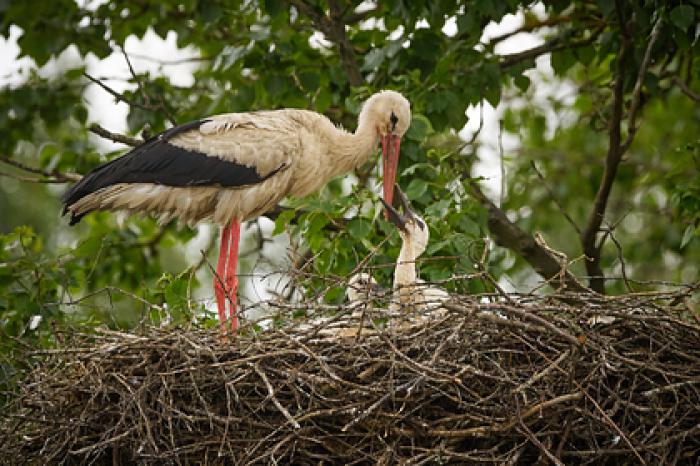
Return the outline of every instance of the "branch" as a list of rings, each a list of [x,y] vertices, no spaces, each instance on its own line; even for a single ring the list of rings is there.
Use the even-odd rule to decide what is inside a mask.
[[[20,176],[16,176],[8,174],[3,174],[3,176],[14,177],[21,181],[44,183],[57,183],[72,182],[80,180],[82,176],[76,173],[69,172],[65,173],[55,170],[49,171],[33,167],[26,165],[7,156],[0,155],[0,161],[7,164],[24,171],[44,177],[45,178],[31,178]]]
[[[641,95],[641,91],[645,75],[651,60],[651,52],[661,30],[662,18],[658,18],[652,30],[646,50],[641,64],[639,70],[632,97],[628,118],[628,134],[626,139],[621,148],[621,153],[624,154],[631,144],[635,136],[637,129],[636,123],[637,113],[640,107]]]
[[[345,14],[342,19],[343,22],[348,25],[357,23],[363,20],[372,15],[381,11],[381,7],[379,3],[374,7],[359,13]]]
[[[500,68],[504,69],[520,63],[523,61],[536,58],[547,53],[555,52],[566,49],[573,49],[583,47],[593,43],[604,29],[604,25],[601,25],[593,31],[590,37],[576,41],[568,42],[563,42],[561,38],[557,37],[539,46],[520,52],[501,56],[501,60],[499,63]]]
[[[122,94],[116,91],[102,82],[98,79],[84,72],[83,75],[92,82],[96,84],[115,98],[117,102],[123,102],[130,106],[133,106],[148,111],[152,110],[150,107],[128,99]]]
[[[581,230],[572,218],[566,211],[547,182],[545,178],[536,165],[534,160],[532,160],[531,165],[533,169],[542,183],[549,195],[552,200],[558,208],[567,221],[580,236],[581,234]]]
[[[605,278],[600,264],[602,248],[606,240],[597,241],[597,236],[604,218],[607,204],[619,165],[622,161],[622,157],[633,141],[636,131],[636,118],[640,103],[641,88],[645,74],[650,62],[651,51],[661,29],[661,21],[657,20],[649,39],[643,60],[639,69],[634,89],[628,117],[628,135],[623,144],[621,140],[621,123],[623,116],[624,86],[627,53],[630,47],[630,40],[622,13],[622,6],[620,2],[616,2],[622,40],[617,59],[613,92],[613,102],[609,130],[609,145],[605,163],[603,177],[594,201],[594,206],[587,223],[586,227],[581,235],[581,243],[586,259],[586,266],[587,272],[590,277],[589,283],[591,288],[600,293],[605,293]]]
[[[531,32],[542,27],[549,27],[564,23],[571,22],[572,18],[570,15],[563,15],[559,16],[549,17],[542,20],[537,19],[527,22],[517,29],[494,37],[484,44],[486,46],[492,46],[509,38],[520,33],[526,33]]]
[[[97,124],[94,123],[89,126],[88,130],[93,133],[107,139],[134,147],[141,145],[144,141],[139,139],[116,133],[111,132]]]
[[[696,93],[681,79],[677,76],[672,77],[672,82],[678,86],[684,94],[690,98],[695,102],[700,103],[700,96]]]
[[[329,0],[330,15],[326,15],[310,6],[302,0],[287,0],[291,5],[295,6],[298,10],[311,19],[315,27],[319,29],[330,41],[336,44],[342,65],[346,72],[351,85],[356,87],[363,85],[365,81],[358,66],[353,46],[348,37],[345,30],[346,24],[343,17],[343,11],[336,0]]]
[[[471,182],[472,195],[488,210],[488,227],[498,245],[509,249],[519,255],[530,264],[537,273],[547,280],[563,276],[562,282],[568,291],[589,292],[568,270],[563,270],[560,262],[544,248],[536,242],[532,236],[525,232],[507,218],[506,214],[489,199],[485,195],[476,182]]]

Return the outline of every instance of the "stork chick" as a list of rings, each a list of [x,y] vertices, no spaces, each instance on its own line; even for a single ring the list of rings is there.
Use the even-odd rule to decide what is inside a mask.
[[[397,197],[404,210],[403,215],[394,209],[389,202],[381,199],[387,211],[389,220],[398,228],[402,243],[394,274],[394,294],[390,307],[390,311],[394,312],[401,308],[407,307],[422,310],[433,310],[440,307],[440,304],[449,298],[449,294],[441,289],[427,286],[423,281],[418,278],[415,265],[416,260],[426,249],[429,238],[429,228],[423,219],[413,211],[409,201],[404,193],[396,186]]]

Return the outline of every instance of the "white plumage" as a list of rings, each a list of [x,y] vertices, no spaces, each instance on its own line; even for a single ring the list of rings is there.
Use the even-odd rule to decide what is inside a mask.
[[[381,142],[384,162],[384,194],[390,201],[395,179],[401,138],[411,123],[410,103],[400,94],[393,91],[383,91],[371,96],[364,104],[359,117],[357,129],[353,134],[337,127],[323,115],[311,111],[291,109],[217,115],[173,128],[147,141],[123,156],[93,170],[66,193],[64,213],[71,213],[71,224],[77,223],[84,215],[96,210],[122,210],[152,214],[164,222],[174,219],[190,224],[211,221],[224,225],[215,288],[220,318],[225,321],[225,292],[231,304],[232,327],[237,328],[235,309],[237,282],[235,275],[241,222],[252,219],[273,208],[286,196],[304,196],[317,190],[333,178],[349,171],[366,161]]]

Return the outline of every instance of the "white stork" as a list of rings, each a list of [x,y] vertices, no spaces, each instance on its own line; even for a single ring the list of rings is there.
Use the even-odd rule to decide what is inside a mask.
[[[418,278],[415,265],[416,260],[426,249],[429,238],[429,230],[424,220],[412,210],[410,203],[404,193],[396,186],[398,198],[403,207],[404,215],[399,214],[392,206],[390,201],[381,200],[385,206],[390,221],[398,227],[402,243],[394,274],[394,295],[389,309],[392,313],[405,306],[431,311],[440,308],[440,304],[449,298],[449,294],[444,290],[428,286]]]
[[[96,210],[120,210],[144,212],[157,215],[162,223],[174,219],[191,225],[208,220],[222,224],[221,243],[214,287],[222,332],[226,318],[226,296],[230,304],[231,329],[237,330],[236,300],[238,283],[236,276],[240,223],[254,218],[273,208],[287,195],[302,197],[317,190],[333,178],[349,171],[366,161],[381,141],[383,158],[383,196],[391,203],[399,156],[400,141],[411,123],[410,104],[401,94],[393,91],[383,91],[370,96],[362,107],[355,133],[350,133],[336,126],[323,115],[307,110],[287,109],[218,115],[174,127],[148,140],[124,155],[92,170],[63,196],[64,214],[71,213],[70,225],[76,224],[85,215]]]

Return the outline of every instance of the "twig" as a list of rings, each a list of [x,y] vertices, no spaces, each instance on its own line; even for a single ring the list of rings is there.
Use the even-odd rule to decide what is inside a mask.
[[[259,367],[257,363],[252,366],[255,371],[262,379],[268,391],[268,395],[269,397],[277,408],[284,416],[294,427],[296,429],[300,429],[301,427],[299,423],[293,418],[289,412],[279,401],[276,397],[274,390],[269,380],[263,371]]]
[[[112,141],[128,145],[134,147],[141,145],[145,141],[138,139],[134,138],[124,135],[117,133],[113,133],[102,127],[98,123],[93,123],[88,127],[89,131],[106,139],[112,140]]]
[[[286,0],[292,5],[296,7],[301,13],[310,18],[316,27],[332,42],[336,44],[343,67],[348,76],[348,80],[352,86],[361,86],[365,81],[358,66],[353,46],[346,33],[346,24],[343,17],[343,12],[337,0],[329,0],[328,5],[331,14],[327,15],[310,5],[303,0]]]
[[[4,155],[0,155],[0,162],[2,162],[24,171],[45,177],[47,179],[39,179],[20,177],[22,181],[26,181],[44,183],[56,183],[71,182],[80,180],[82,176],[76,173],[68,172],[60,172],[56,170],[50,171],[45,170],[29,166],[23,163]],[[7,176],[14,177],[14,175],[6,174],[4,175]]]
[[[87,73],[83,73],[83,75],[92,82],[98,85],[104,90],[113,96],[117,102],[123,102],[131,106],[139,108],[143,110],[149,111],[153,110],[149,106],[133,101],[125,97],[123,94],[116,91],[110,87],[105,84],[97,78],[93,77]]]
[[[470,184],[472,196],[488,210],[488,227],[497,244],[512,250],[519,255],[532,266],[535,271],[543,277],[548,280],[554,277],[559,277],[562,271],[560,262],[535,242],[534,238],[508,219],[505,213],[490,200],[486,196],[474,180]],[[588,291],[570,272],[565,271],[564,282],[567,288],[572,291],[584,292]]]
[[[581,230],[575,222],[571,217],[566,211],[563,206],[560,202],[547,182],[545,178],[536,165],[535,161],[531,160],[530,164],[533,169],[547,191],[552,201],[553,201],[567,221],[578,234],[581,235]]]
[[[651,60],[651,52],[661,30],[662,22],[662,16],[659,16],[655,23],[650,35],[643,59],[639,69],[637,78],[633,92],[628,116],[627,126],[628,134],[625,141],[621,146],[620,151],[623,155],[632,144],[638,128],[636,123],[637,114],[640,107],[641,97],[641,92],[645,76]]]
[[[674,76],[671,81],[678,86],[684,94],[690,98],[695,102],[700,103],[700,95],[696,94],[679,76]]]

